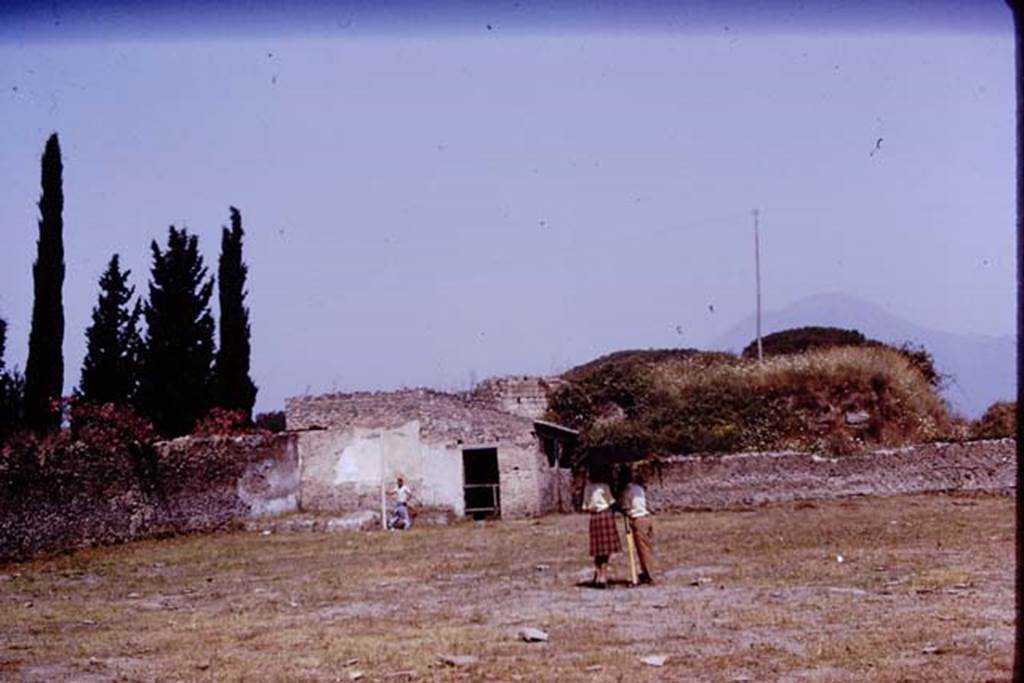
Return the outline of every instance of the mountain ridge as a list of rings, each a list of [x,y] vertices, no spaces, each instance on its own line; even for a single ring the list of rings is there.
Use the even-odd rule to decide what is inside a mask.
[[[822,326],[856,329],[871,338],[895,345],[907,343],[922,346],[932,354],[938,371],[948,378],[942,393],[953,408],[971,419],[980,416],[989,405],[998,400],[1015,400],[1016,389],[1015,376],[1016,339],[1014,335],[990,335],[978,333],[958,333],[930,328],[907,320],[891,313],[877,304],[839,292],[832,292],[804,297],[782,308],[765,313],[762,335],[797,327]],[[756,319],[752,314],[734,325],[712,342],[711,349],[738,352],[756,337]]]

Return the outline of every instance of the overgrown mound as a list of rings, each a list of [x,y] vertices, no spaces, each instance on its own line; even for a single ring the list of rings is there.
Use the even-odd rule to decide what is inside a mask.
[[[570,370],[563,376],[570,382],[551,395],[549,418],[581,430],[583,447],[608,444],[643,449],[653,454],[793,449],[850,452],[867,447],[900,445],[937,439],[949,429],[949,411],[926,375],[902,351],[879,345],[843,346],[768,357],[763,362],[722,353],[706,353],[693,350],[621,352]]]
[[[867,337],[857,330],[831,327],[809,326],[785,330],[767,335],[762,338],[762,352],[764,356],[771,356],[801,353],[812,350],[850,346],[857,347],[870,347],[894,349],[903,355],[916,366],[933,386],[939,386],[943,378],[936,369],[931,355],[925,348],[907,343],[899,347],[894,347]],[[757,343],[755,339],[744,348],[741,355],[746,358],[757,358]]]

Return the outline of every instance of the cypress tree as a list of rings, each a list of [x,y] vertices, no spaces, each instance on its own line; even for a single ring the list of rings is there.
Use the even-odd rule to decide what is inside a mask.
[[[47,141],[41,164],[42,193],[39,202],[40,218],[38,224],[37,259],[33,266],[34,299],[25,376],[25,421],[29,427],[39,432],[48,431],[59,427],[60,413],[52,409],[52,403],[61,398],[63,387],[63,368],[62,345],[64,333],[64,317],[62,301],[62,287],[65,273],[63,239],[63,219],[62,162],[58,136],[54,132]]]
[[[112,403],[129,406],[134,400],[138,382],[138,356],[141,345],[138,328],[141,308],[137,301],[133,309],[130,304],[136,290],[127,284],[131,270],[121,271],[118,254],[114,254],[99,281],[101,290],[98,301],[92,312],[92,323],[86,331],[87,353],[83,363],[78,393],[83,400],[94,403]]]
[[[222,227],[222,238],[218,272],[218,288],[220,313],[219,344],[215,366],[215,403],[220,407],[244,412],[246,421],[250,422],[257,389],[249,375],[251,354],[249,312],[245,305],[245,285],[248,269],[242,259],[243,238],[244,234],[238,209],[230,207],[231,228]]]
[[[214,323],[209,308],[213,285],[212,279],[206,279],[207,272],[198,249],[198,239],[184,229],[178,230],[170,226],[166,251],[161,250],[154,240],[151,245],[152,268],[148,299],[143,310],[147,326],[139,390],[139,406],[144,414],[149,417],[160,434],[173,437],[189,433],[197,420],[209,409],[214,349],[213,337]]]

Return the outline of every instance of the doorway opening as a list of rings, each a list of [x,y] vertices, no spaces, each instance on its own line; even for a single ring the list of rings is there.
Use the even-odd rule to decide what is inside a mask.
[[[463,450],[464,494],[465,514],[476,519],[495,518],[500,517],[500,493],[497,448],[474,448]]]

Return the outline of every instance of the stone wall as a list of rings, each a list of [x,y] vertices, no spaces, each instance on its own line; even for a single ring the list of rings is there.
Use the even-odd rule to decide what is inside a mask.
[[[945,491],[971,491],[1006,492],[1015,489],[1016,443],[1011,439],[961,443],[936,443],[834,458],[802,453],[749,453],[728,455],[678,456],[665,461],[659,474],[653,473],[648,484],[648,498],[653,509],[723,509],[797,500],[862,495],[878,496]]]
[[[473,403],[465,397],[426,389],[414,389],[392,392],[366,392],[331,394],[313,397],[297,397],[286,399],[286,424],[289,431],[304,431],[322,429],[346,429],[351,427],[394,428],[415,419],[420,422],[421,435],[425,440],[451,447],[470,445],[507,443],[530,448],[535,447],[536,440],[532,432],[532,420]]]
[[[554,377],[509,376],[490,378],[482,381],[470,392],[468,399],[475,405],[533,419],[542,419],[547,411],[549,392],[566,383],[562,378]]]
[[[380,509],[380,486],[381,478],[390,489],[397,475],[402,474],[424,506],[448,510],[457,516],[464,513],[462,454],[464,448],[497,448],[502,515],[506,517],[532,516],[569,508],[567,503],[560,508],[559,501],[567,498],[568,474],[550,467],[533,430],[533,419],[496,410],[490,402],[423,389],[392,392],[365,392],[294,398],[286,400],[286,420],[289,430],[300,430],[298,441],[302,464],[301,485],[303,510],[338,513]]]
[[[445,510],[462,517],[465,508],[462,444],[431,442],[421,437],[419,420],[413,421],[390,428],[354,427],[303,432],[296,435],[301,458],[301,506],[304,511],[340,514],[380,510],[381,480],[389,490],[394,487],[397,476],[402,475],[418,500],[415,508]],[[568,500],[568,494],[559,489],[557,484],[568,477],[568,471],[551,468],[537,448],[524,448],[511,443],[486,444],[474,441],[465,446],[494,446],[497,450],[502,516],[509,518],[532,516],[569,509],[567,502],[560,509],[559,500]]]
[[[4,464],[0,476],[0,562],[20,560],[39,554],[164,535],[224,528],[248,518],[294,511],[298,506],[298,458],[294,436],[245,435],[179,439],[159,443],[151,450],[133,453],[127,451],[99,456],[70,441],[29,466]]]

